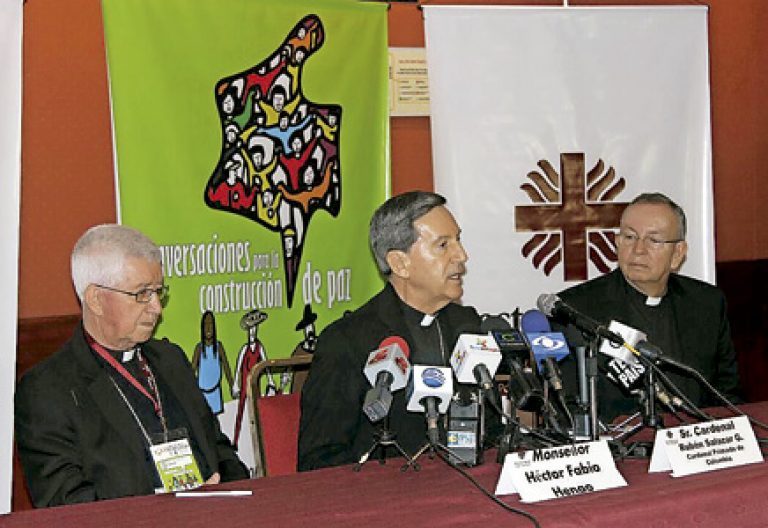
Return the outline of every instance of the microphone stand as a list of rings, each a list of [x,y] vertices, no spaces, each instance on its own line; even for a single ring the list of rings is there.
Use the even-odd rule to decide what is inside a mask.
[[[447,447],[440,443],[439,436],[438,422],[441,415],[438,410],[437,403],[434,398],[426,398],[421,401],[425,405],[426,411],[427,431],[428,441],[414,454],[413,461],[417,460],[423,453],[429,450],[430,454],[430,458],[433,458],[434,454],[437,449],[441,449],[452,456],[455,456]]]
[[[416,461],[417,456],[412,457],[408,455],[397,441],[395,433],[389,429],[389,414],[384,418],[384,423],[379,430],[373,433],[374,441],[370,448],[362,455],[357,463],[353,467],[353,471],[357,472],[361,471],[362,467],[370,458],[370,457],[377,448],[381,448],[379,455],[379,464],[386,464],[386,451],[388,447],[394,447],[407,462],[401,467],[401,471],[406,471],[410,466],[416,471],[420,471],[420,466]]]
[[[586,372],[586,346],[577,346],[573,351],[575,355],[577,364],[578,388],[578,402],[573,419],[573,432],[572,436],[575,441],[583,441],[591,439],[591,426],[590,428],[591,416],[589,402],[590,401],[588,384]]]
[[[664,427],[662,416],[658,413],[657,404],[656,374],[650,360],[642,356],[638,356],[640,361],[646,368],[644,395],[641,398],[642,410],[641,408],[642,419],[637,425],[615,437],[617,441],[624,442],[645,428],[650,428],[655,431]],[[654,443],[652,439],[651,441],[637,441],[625,446],[623,451],[622,456],[635,458],[650,458],[653,448]]]
[[[599,428],[598,406],[597,385],[598,370],[597,357],[597,352],[599,345],[599,337],[595,336],[593,340],[587,346],[585,352],[585,370],[587,382],[589,402],[589,435],[591,440],[595,441],[599,440],[600,429]]]

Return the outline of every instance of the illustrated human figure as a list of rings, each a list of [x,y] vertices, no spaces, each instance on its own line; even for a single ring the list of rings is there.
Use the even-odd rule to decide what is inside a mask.
[[[303,340],[297,344],[291,355],[292,358],[304,355],[310,355],[314,353],[316,347],[317,337],[315,325],[317,314],[313,312],[311,305],[309,303],[305,305],[302,319],[296,324],[295,331],[302,331],[304,336]],[[307,375],[307,371],[300,371],[292,374],[288,373],[284,373],[281,381],[281,391],[286,392],[289,385],[293,382],[291,392],[300,392]]]
[[[217,415],[223,413],[223,402],[221,382],[222,372],[225,375],[231,391],[233,390],[233,376],[224,347],[216,337],[215,315],[210,311],[205,311],[201,318],[201,337],[194,350],[192,360],[192,364],[198,380],[198,386],[202,392],[212,412]]]
[[[268,318],[268,314],[256,309],[245,314],[240,321],[240,327],[248,333],[248,340],[241,349],[238,356],[233,392],[233,396],[239,399],[233,439],[233,444],[237,447],[241,428],[247,393],[248,376],[252,368],[258,363],[267,359],[266,350],[257,337],[258,326]],[[267,376],[269,381],[265,395],[269,396],[277,393],[277,389],[271,376]]]
[[[325,31],[318,15],[307,15],[296,24],[274,51],[247,69],[219,79],[214,89],[223,140],[220,154],[206,186],[204,201],[211,208],[243,216],[280,235],[283,242],[283,263],[288,306],[292,306],[306,232],[312,217],[320,209],[334,217],[338,216],[341,205],[341,168],[339,152],[342,107],[336,104],[319,103],[307,97],[301,83],[304,67],[325,42]],[[256,143],[264,149],[260,155],[255,154]],[[311,158],[315,158],[313,168],[306,170]],[[241,156],[233,157],[233,149]],[[261,196],[269,190],[269,196]]]

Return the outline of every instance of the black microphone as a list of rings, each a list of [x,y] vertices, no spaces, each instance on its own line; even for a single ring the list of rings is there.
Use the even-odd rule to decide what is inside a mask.
[[[394,377],[390,372],[383,370],[376,375],[376,379],[374,387],[367,392],[364,401],[363,410],[371,422],[375,423],[385,418],[389,413],[393,397],[391,387]]]
[[[644,386],[646,372],[646,368],[639,362],[631,364],[617,358],[610,358],[605,366],[605,371],[606,377],[626,395],[630,395]]]
[[[556,294],[541,294],[537,300],[537,305],[538,309],[548,316],[563,319],[571,323],[582,331],[594,336],[606,339],[620,346],[624,345],[624,340],[621,336],[611,331],[603,324],[581,313],[563,301]]]
[[[531,353],[527,342],[519,330],[512,328],[506,330],[491,330],[491,334],[499,347],[503,360],[510,373],[510,379],[508,385],[508,396],[513,406],[517,409],[530,412],[539,412],[544,405],[544,396],[541,384],[532,369],[524,365],[530,360]]]
[[[543,366],[542,373],[554,391],[558,392],[563,389],[563,385],[561,376],[561,372],[554,357],[546,357],[543,362]]]
[[[644,357],[651,361],[665,360],[669,358],[663,358],[663,353],[661,349],[657,346],[652,344],[645,340],[641,340],[636,344],[634,348]]]
[[[667,407],[672,413],[676,413],[676,409],[680,408],[689,412],[687,406],[680,397],[670,393],[665,385],[659,380],[654,381],[651,388],[647,386],[648,370],[652,367],[643,365],[642,361],[631,364],[617,358],[612,358],[606,365],[606,377],[623,392],[627,395],[640,394],[646,394],[641,399],[649,397],[645,391],[652,390],[657,400]],[[635,344],[635,349],[639,351],[645,359],[650,360],[652,355],[655,359],[661,357],[661,349],[643,340]]]

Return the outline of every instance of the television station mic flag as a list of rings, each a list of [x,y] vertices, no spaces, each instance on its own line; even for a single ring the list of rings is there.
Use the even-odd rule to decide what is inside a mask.
[[[0,237],[3,257],[0,261],[0,279],[7,291],[0,302],[4,316],[0,325],[0,338],[9,352],[2,355],[2,377],[0,381],[0,418],[4,426],[0,428],[0,484],[0,515],[11,511],[12,484],[13,424],[13,397],[15,384],[18,300],[18,269],[20,209],[22,65],[22,29],[23,11],[22,0],[0,1],[0,69],[3,73],[0,83],[0,115],[4,116],[0,124],[0,185],[3,189],[0,210]]]
[[[714,245],[710,109],[708,70],[707,9],[700,6],[604,7],[423,6],[430,84],[432,142],[436,191],[445,196],[462,229],[462,241],[470,256],[463,300],[484,312],[494,313],[535,307],[536,297],[543,292],[556,292],[616,268],[615,235],[623,207],[641,192],[664,192],[687,211],[689,252],[681,273],[714,283]]]

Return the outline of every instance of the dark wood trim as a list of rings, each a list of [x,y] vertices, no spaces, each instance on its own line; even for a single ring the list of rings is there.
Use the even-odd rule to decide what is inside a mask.
[[[57,350],[68,340],[80,319],[80,314],[62,316],[22,319],[18,321],[16,374],[17,379],[30,368],[51,355]],[[19,511],[33,508],[26,486],[17,452],[14,445],[13,464],[12,503],[12,511]]]
[[[18,324],[17,351],[17,364],[16,373],[18,378],[27,370],[52,354],[62,346],[72,334],[80,319],[80,314],[69,315],[35,318],[19,319]]]
[[[718,286],[724,291],[727,301],[731,331],[738,359],[741,382],[746,400],[750,402],[764,401],[768,400],[768,340],[766,335],[768,329],[768,260],[725,262],[716,264]]]

